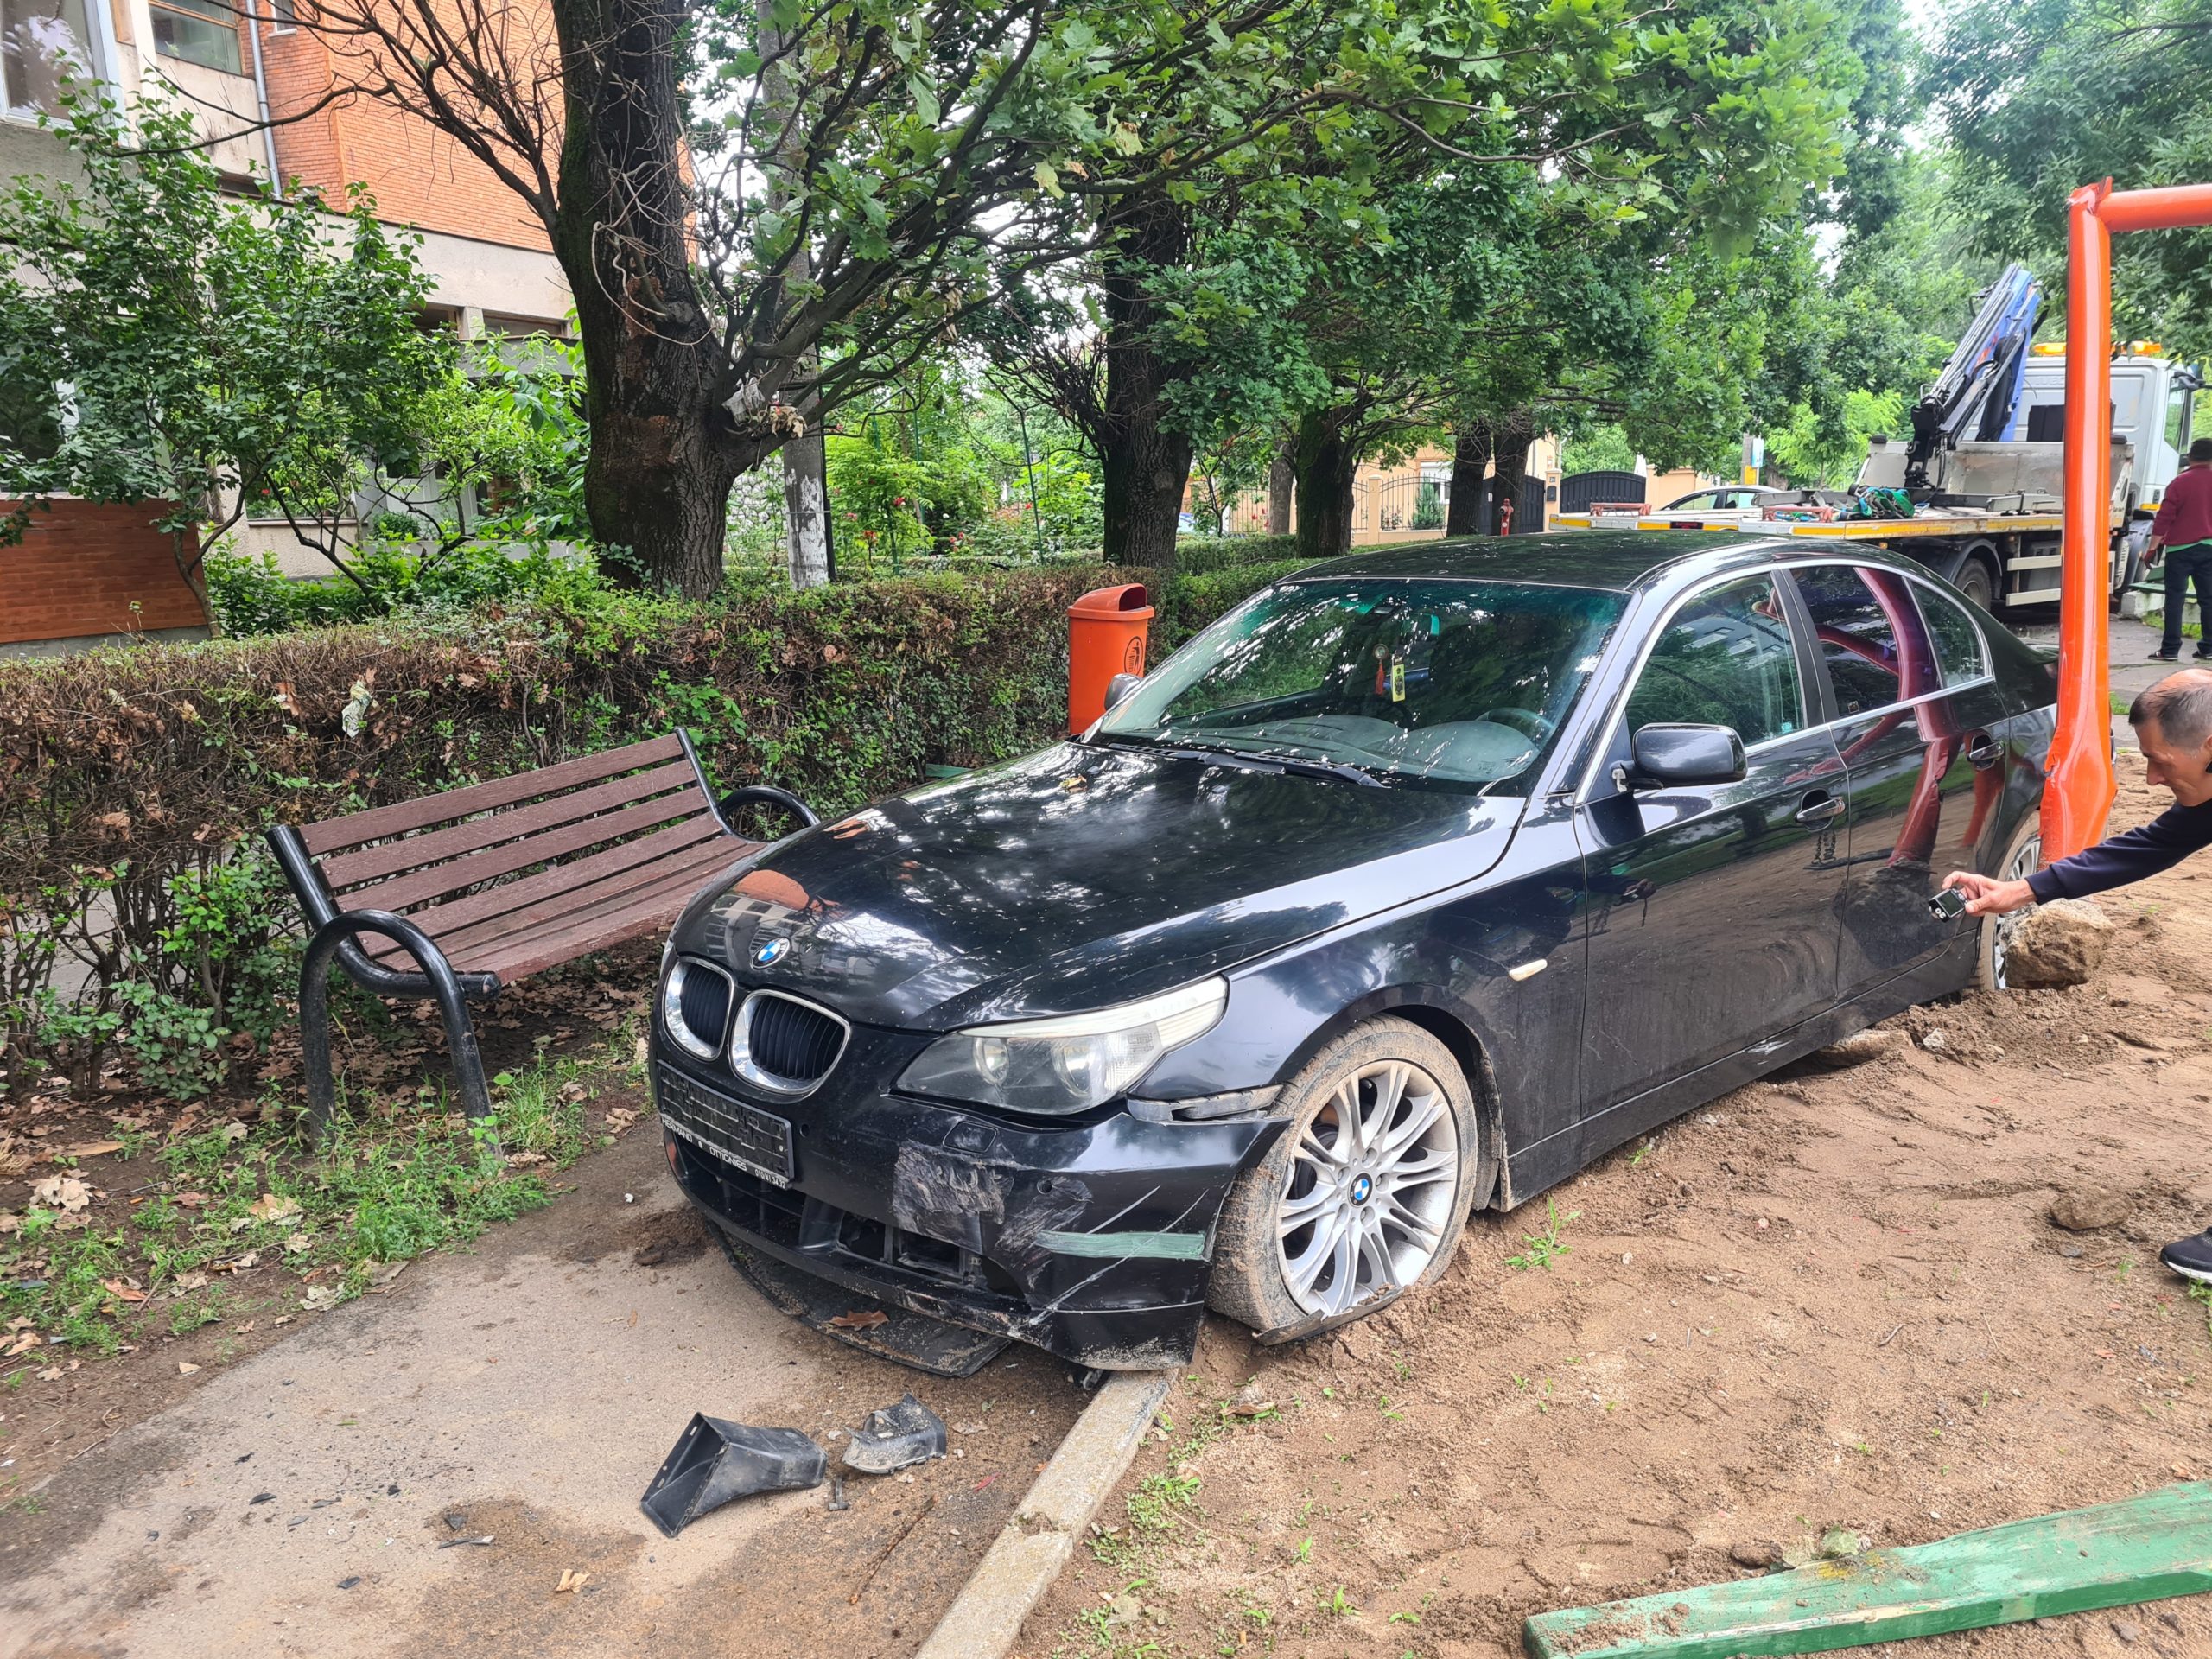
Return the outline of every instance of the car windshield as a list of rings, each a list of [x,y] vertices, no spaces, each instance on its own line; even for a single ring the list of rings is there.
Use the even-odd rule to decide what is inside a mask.
[[[1297,582],[1266,590],[1201,632],[1103,718],[1096,739],[1355,769],[1353,780],[1414,781],[1521,792],[1587,678],[1623,607],[1620,594],[1571,588],[1457,580],[1346,579]]]

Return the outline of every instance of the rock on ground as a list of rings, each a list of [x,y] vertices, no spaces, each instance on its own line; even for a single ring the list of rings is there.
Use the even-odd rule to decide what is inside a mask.
[[[2070,1189],[2060,1194],[2050,1206],[2049,1216],[2054,1224],[2070,1231],[2088,1231],[2114,1226],[2127,1219],[2135,1207],[2132,1196],[2118,1189],[2103,1186],[2086,1186]]]
[[[2060,899],[2037,906],[2023,920],[2007,944],[2006,979],[2013,987],[2062,987],[2084,983],[2101,963],[2115,925],[2096,906],[2086,900]]]
[[[1896,1039],[1890,1031],[1869,1027],[1815,1052],[1808,1057],[1814,1063],[1832,1070],[1847,1069],[1880,1058],[1893,1048]]]

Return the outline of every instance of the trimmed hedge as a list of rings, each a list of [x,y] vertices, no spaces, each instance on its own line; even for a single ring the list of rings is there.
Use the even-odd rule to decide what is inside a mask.
[[[772,781],[833,813],[920,783],[929,765],[974,766],[1039,747],[1064,729],[1069,602],[1108,582],[1145,580],[1155,593],[1154,659],[1297,561],[1189,575],[1083,566],[841,583],[808,592],[746,591],[706,605],[626,598],[570,609],[404,613],[367,624],[184,645],[148,645],[49,660],[0,662],[0,1033],[14,1055],[83,1069],[115,1041],[137,1055],[142,1075],[181,1093],[220,1074],[219,1046],[237,1029],[264,1034],[281,969],[268,957],[296,924],[296,906],[269,869],[252,833],[270,822],[312,820],[459,785],[689,727],[718,786]],[[201,1069],[190,1076],[160,1070],[181,1042]]]

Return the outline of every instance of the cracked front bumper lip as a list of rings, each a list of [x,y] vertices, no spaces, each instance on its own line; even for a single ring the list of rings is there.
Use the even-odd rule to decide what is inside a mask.
[[[1156,1124],[1122,1112],[1088,1124],[1022,1127],[947,1105],[857,1089],[845,1099],[813,1099],[792,1107],[788,1179],[763,1179],[758,1158],[730,1157],[712,1144],[725,1125],[686,1122],[702,1096],[744,1103],[729,1081],[689,1065],[656,1055],[654,1079],[680,1186],[729,1236],[761,1255],[857,1294],[952,1325],[1021,1341],[1097,1369],[1154,1369],[1188,1361],[1205,1310],[1216,1218],[1233,1181],[1280,1129],[1273,1122]]]

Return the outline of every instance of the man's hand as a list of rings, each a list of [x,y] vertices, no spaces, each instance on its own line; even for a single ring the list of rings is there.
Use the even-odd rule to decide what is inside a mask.
[[[2036,895],[2025,880],[2007,881],[1970,872],[1955,871],[1944,877],[1943,887],[1959,889],[1967,897],[1967,913],[1974,916],[2005,914],[2036,903]]]
[[[2162,543],[2154,541],[2147,546],[2144,557],[2144,564],[2145,569],[2156,569],[2163,558],[2164,546]]]

